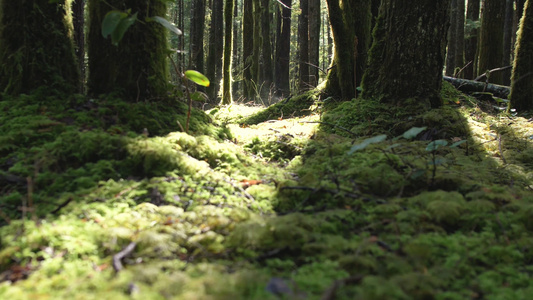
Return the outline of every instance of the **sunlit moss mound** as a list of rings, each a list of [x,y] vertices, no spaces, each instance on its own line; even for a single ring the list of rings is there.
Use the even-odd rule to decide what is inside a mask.
[[[288,98],[269,107],[244,119],[239,123],[251,125],[263,122],[268,120],[289,118],[312,114],[312,105],[318,100],[319,94],[317,91],[310,91],[300,95]]]

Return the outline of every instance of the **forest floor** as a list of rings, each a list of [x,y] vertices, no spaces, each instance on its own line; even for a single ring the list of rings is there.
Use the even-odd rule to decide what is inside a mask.
[[[377,109],[366,117],[356,114],[364,104],[359,99],[340,104],[310,93],[266,108],[236,104],[193,114],[190,135],[179,130],[185,123],[186,107],[182,102],[129,104],[117,99],[87,99],[81,96],[57,97],[38,95],[0,98],[0,299],[425,299],[530,299],[533,289],[530,278],[533,272],[533,120],[503,112],[498,101],[472,99],[447,85],[443,92],[447,105],[441,109],[421,115],[414,127],[389,129],[374,120],[395,120]]]

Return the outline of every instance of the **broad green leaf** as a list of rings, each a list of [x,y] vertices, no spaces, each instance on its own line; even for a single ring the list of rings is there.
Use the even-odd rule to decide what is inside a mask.
[[[461,140],[459,141],[458,141],[454,143],[450,146],[450,148],[454,148],[468,141],[466,140]]]
[[[353,154],[356,150],[357,151],[364,149],[369,145],[374,143],[378,143],[383,141],[388,137],[385,135],[379,135],[374,137],[366,139],[361,143],[353,146],[352,146],[348,154],[349,155]]]
[[[438,149],[438,148],[442,146],[446,146],[448,143],[447,141],[443,140],[436,140],[431,142],[430,142],[426,148],[426,151],[431,152],[432,152]]]
[[[111,34],[112,42],[115,46],[119,43],[130,26],[134,24],[137,18],[137,13],[136,13],[129,17],[127,17],[122,19]]]
[[[192,81],[199,85],[207,87],[210,85],[210,82],[206,76],[205,76],[201,73],[197,71],[192,70],[188,70],[184,72],[186,77],[187,78]]]
[[[102,22],[102,27],[101,31],[104,38],[106,38],[115,31],[117,27],[121,20],[127,17],[127,14],[123,12],[115,10],[111,11],[109,11],[105,16],[103,21]]]
[[[402,137],[406,139],[410,139],[414,138],[423,131],[426,130],[427,127],[414,127],[410,129],[403,133]]]
[[[149,19],[149,20],[154,21],[160,24],[172,32],[177,35],[182,35],[182,33],[180,29],[179,29],[173,24],[164,18],[159,16],[154,16],[150,18]]]

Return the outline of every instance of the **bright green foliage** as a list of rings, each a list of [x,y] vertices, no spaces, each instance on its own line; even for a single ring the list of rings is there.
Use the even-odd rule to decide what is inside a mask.
[[[194,82],[199,85],[207,87],[210,85],[209,79],[204,75],[197,71],[192,70],[188,70],[184,73],[186,77],[186,78]]]

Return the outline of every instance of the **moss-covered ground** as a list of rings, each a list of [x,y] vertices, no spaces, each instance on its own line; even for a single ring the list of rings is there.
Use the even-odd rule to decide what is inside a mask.
[[[529,299],[533,293],[530,277],[533,273],[533,123],[526,118],[514,116],[493,108],[499,104],[469,98],[446,86],[442,93],[447,103],[442,109],[413,115],[384,108],[365,100],[338,103],[311,93],[279,103],[267,109],[235,105],[193,114],[190,135],[183,132],[186,108],[181,102],[126,103],[114,98],[90,99],[81,96],[59,97],[37,95],[0,98],[0,299]]]

